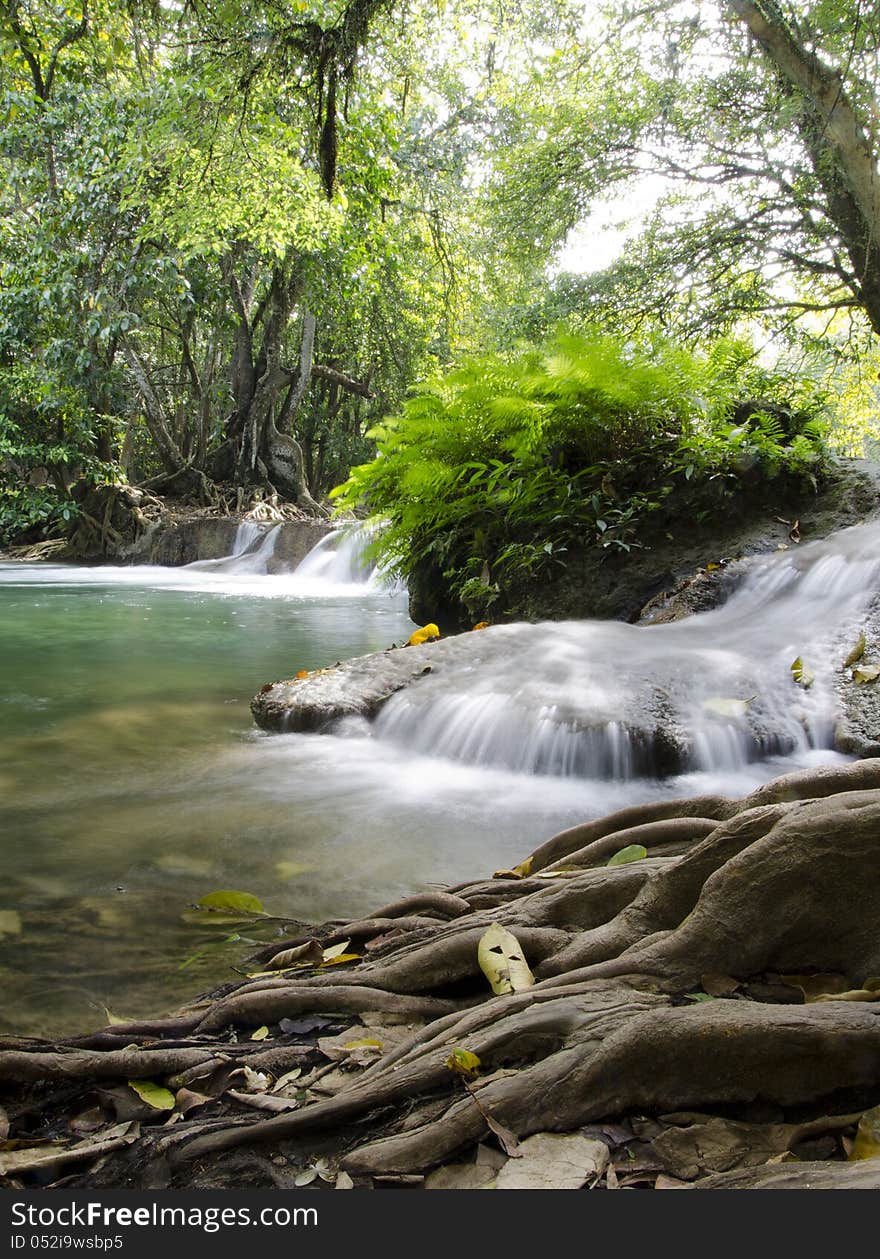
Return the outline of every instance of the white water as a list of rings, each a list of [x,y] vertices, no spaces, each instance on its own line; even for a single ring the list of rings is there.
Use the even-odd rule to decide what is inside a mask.
[[[318,600],[361,597],[366,594],[389,595],[403,602],[405,590],[387,581],[364,555],[369,539],[368,532],[347,526],[328,533],[293,570],[283,570],[274,555],[284,525],[245,521],[239,523],[230,554],[218,558],[202,560],[178,567],[148,565],[86,566],[47,563],[38,565],[0,564],[0,579],[12,579],[17,585],[29,584],[71,586],[122,586],[162,588],[183,591],[199,591],[221,595],[244,595],[261,599]]]
[[[352,585],[380,588],[385,584],[381,574],[373,562],[366,558],[365,551],[372,537],[371,533],[362,527],[348,527],[335,530],[323,538],[309,553],[296,569],[296,574],[300,579],[315,580],[335,585]]]
[[[373,727],[374,737],[406,750],[522,773],[621,781],[679,770],[736,773],[752,762],[780,755],[802,758],[832,747],[837,701],[834,683],[850,646],[857,639],[860,615],[880,588],[880,523],[843,531],[831,539],[775,555],[754,565],[741,588],[718,610],[669,624],[637,626],[596,621],[500,626],[463,637],[449,664],[440,659],[432,674],[388,700]],[[809,690],[796,685],[790,668],[798,656],[816,676]],[[683,751],[676,764],[663,752],[670,729]]]
[[[264,575],[268,573],[268,564],[274,553],[281,525],[265,526],[257,522],[241,521],[238,526],[234,540],[232,552],[226,557],[196,561],[183,567],[189,571],[216,572],[231,574],[257,574]]]

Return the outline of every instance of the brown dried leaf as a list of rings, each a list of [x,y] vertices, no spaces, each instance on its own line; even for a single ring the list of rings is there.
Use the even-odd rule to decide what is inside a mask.
[[[519,1140],[513,1132],[495,1119],[481,1108],[484,1120],[489,1128],[496,1137],[505,1153],[511,1158],[518,1158],[522,1157]]]
[[[798,988],[803,992],[806,1003],[811,1003],[821,996],[849,990],[852,986],[848,978],[839,973],[807,975],[799,974],[784,974],[779,976],[782,982],[789,986]]]
[[[730,995],[741,987],[741,982],[728,975],[708,973],[700,977],[701,986],[706,993],[713,997],[720,997]]]
[[[297,966],[319,965],[323,959],[324,951],[320,943],[316,940],[312,939],[303,944],[283,950],[275,954],[266,964],[269,970],[274,970]]]
[[[299,1104],[297,1100],[263,1093],[257,1094],[241,1092],[234,1090],[229,1090],[227,1096],[254,1108],[275,1113],[280,1113],[297,1108]]]
[[[208,1096],[185,1088],[180,1088],[176,1095],[176,1110],[184,1115],[191,1111],[209,1103],[216,1099]]]

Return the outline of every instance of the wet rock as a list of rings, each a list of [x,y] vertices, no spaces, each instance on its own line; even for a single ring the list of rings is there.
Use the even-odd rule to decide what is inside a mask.
[[[410,578],[410,615],[419,623],[433,619],[446,631],[468,627],[485,615],[494,622],[520,620],[609,619],[667,621],[717,606],[730,594],[742,572],[732,562],[799,545],[790,535],[811,542],[874,515],[880,508],[880,465],[869,461],[847,459],[836,464],[817,493],[802,483],[781,481],[743,487],[735,495],[720,501],[714,486],[692,488],[690,501],[674,495],[674,507],[665,506],[646,519],[630,552],[592,547],[567,552],[565,565],[537,579],[530,577],[510,583],[490,609],[465,608],[451,597],[439,567],[424,566]]]
[[[251,709],[257,724],[264,729],[276,732],[319,731],[340,720],[353,717],[372,717],[392,695],[432,669],[437,659],[438,644],[432,643],[417,647],[397,648],[356,658],[333,667],[316,671],[301,679],[282,680],[268,684],[253,699]],[[448,655],[456,640],[446,640],[443,655]]]
[[[853,678],[854,668],[844,668],[841,673],[837,688],[842,711],[835,728],[835,744],[839,750],[861,757],[880,757],[880,680],[868,683],[857,683]],[[880,665],[880,596],[873,603],[862,625],[866,640],[865,655],[854,665],[855,669]],[[841,643],[841,654],[845,660],[846,647]]]
[[[121,555],[127,562],[179,566],[202,560],[218,559],[230,555],[241,520],[235,517],[194,516],[184,519],[162,523]],[[283,521],[277,537],[273,554],[267,565],[268,572],[293,570],[331,529],[326,522],[315,520]]]

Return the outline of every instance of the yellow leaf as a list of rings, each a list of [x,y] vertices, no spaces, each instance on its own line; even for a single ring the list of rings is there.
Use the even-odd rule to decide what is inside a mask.
[[[490,623],[487,621],[481,621],[477,623],[472,627],[472,631],[477,631],[482,630],[489,627]]]
[[[804,689],[808,689],[814,682],[815,676],[812,672],[804,663],[799,655],[791,664],[790,669],[794,681]]]
[[[341,954],[350,946],[350,940],[346,940],[328,947],[323,950],[323,960],[328,961]]]
[[[480,940],[478,947],[478,963],[495,993],[501,995],[522,991],[534,985],[535,981],[516,937],[499,923],[492,923]]]
[[[361,960],[362,955],[354,953],[344,953],[325,960],[321,963],[322,967],[344,964],[355,961]]]
[[[129,1080],[128,1085],[145,1103],[157,1110],[173,1110],[175,1106],[175,1096],[171,1091],[149,1080]]]
[[[850,1161],[856,1161],[880,1157],[880,1106],[864,1112],[860,1120],[853,1149],[849,1156]]]
[[[429,623],[414,632],[409,639],[407,645],[420,645],[426,642],[441,638],[438,626],[433,623]]]
[[[844,662],[843,668],[850,667],[859,661],[863,655],[866,648],[866,638],[863,630],[860,634],[856,644],[849,653]]]
[[[269,1031],[268,1026],[263,1025],[253,1032],[250,1037],[251,1041],[261,1041],[267,1038]]]
[[[476,1074],[481,1064],[480,1058],[471,1052],[460,1048],[454,1048],[445,1063],[446,1067],[455,1073],[471,1077]]]
[[[876,682],[880,676],[880,666],[865,666],[854,670],[852,675],[854,683],[862,685]]]
[[[511,869],[501,869],[494,872],[492,877],[499,879],[521,879],[527,877],[531,872],[532,862],[532,858],[530,857],[524,861]]]

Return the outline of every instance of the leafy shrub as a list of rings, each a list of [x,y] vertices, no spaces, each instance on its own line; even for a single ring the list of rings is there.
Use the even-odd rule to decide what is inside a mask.
[[[605,336],[588,337],[559,333],[550,344],[509,357],[483,356],[419,387],[398,414],[370,432],[379,450],[373,461],[353,469],[347,482],[332,492],[342,509],[364,509],[386,524],[374,547],[381,561],[405,578],[427,563],[445,574],[451,592],[470,608],[487,608],[510,578],[540,573],[576,547],[595,546],[609,550],[635,547],[642,522],[676,490],[716,480],[720,489],[782,474],[816,478],[823,464],[822,397],[756,365],[750,345],[727,341],[701,357],[659,341],[642,347]]]

